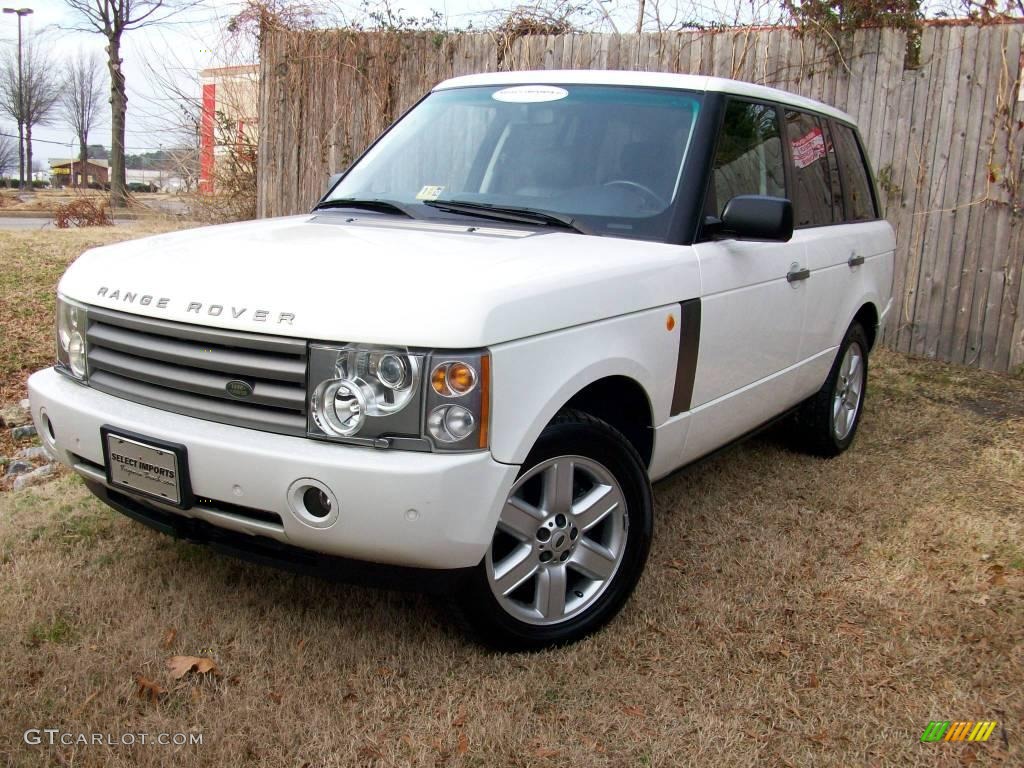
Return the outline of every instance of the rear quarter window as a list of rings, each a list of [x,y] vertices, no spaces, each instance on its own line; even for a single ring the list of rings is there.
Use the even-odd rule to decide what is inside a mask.
[[[877,218],[877,212],[868,170],[862,149],[852,128],[841,124],[834,124],[834,144],[843,182],[845,205],[845,217],[847,221],[868,221]]]

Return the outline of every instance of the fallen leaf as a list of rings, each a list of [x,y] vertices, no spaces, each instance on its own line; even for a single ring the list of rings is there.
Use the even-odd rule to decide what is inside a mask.
[[[167,660],[167,667],[175,679],[180,679],[193,670],[200,674],[205,674],[209,673],[218,676],[220,673],[214,661],[207,657],[183,656],[173,656]]]
[[[1005,584],[1006,580],[1005,576],[1001,573],[996,572],[992,575],[989,580],[989,584],[993,586],[1001,586]]]
[[[168,628],[165,633],[162,643],[162,648],[166,650],[171,648],[176,638],[177,632],[175,628]]]
[[[270,691],[268,694],[269,699],[279,706],[282,702],[282,695],[274,691]]]
[[[556,749],[544,747],[538,747],[534,753],[535,757],[542,758],[546,758],[555,756],[559,754],[558,750]]]
[[[143,698],[148,698],[155,703],[161,695],[165,694],[166,690],[161,687],[158,683],[140,675],[136,675],[135,680],[138,686],[138,695]]]
[[[809,676],[806,688],[818,688],[820,684],[818,677],[816,673],[812,672]]]
[[[467,753],[469,748],[469,743],[468,738],[465,733],[460,733],[458,741],[458,746],[457,748],[458,754],[463,755]]]
[[[862,627],[846,622],[838,624],[837,631],[839,633],[859,637],[863,637],[864,631]]]

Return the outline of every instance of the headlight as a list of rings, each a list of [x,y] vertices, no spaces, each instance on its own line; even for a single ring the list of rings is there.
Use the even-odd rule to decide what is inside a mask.
[[[57,300],[57,353],[58,369],[78,380],[85,381],[88,373],[87,350],[85,337],[87,329],[87,313],[85,307],[58,295]]]
[[[312,345],[310,353],[310,433],[335,438],[364,438],[375,439],[385,435],[419,440],[419,403],[421,399],[421,372],[424,354],[412,354],[407,350],[348,345],[340,348],[326,345]]]
[[[485,352],[424,352],[360,345],[335,346],[314,344],[310,347],[309,370],[309,411],[308,430],[310,435],[363,444],[426,451],[458,451],[479,450],[488,446],[489,358]]]

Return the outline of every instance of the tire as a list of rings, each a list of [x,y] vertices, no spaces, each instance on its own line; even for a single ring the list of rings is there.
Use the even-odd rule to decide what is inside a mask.
[[[866,333],[860,323],[853,323],[849,328],[839,348],[829,375],[820,390],[801,405],[795,417],[793,435],[794,446],[804,452],[823,457],[835,457],[847,450],[854,440],[861,418],[867,393],[869,346]],[[849,368],[852,360],[855,368]],[[859,390],[853,391],[859,382]]]
[[[600,629],[619,612],[635,588],[646,562],[653,532],[653,506],[650,484],[643,462],[624,436],[605,422],[579,411],[564,411],[546,427],[527,458],[506,503],[487,554],[474,571],[457,603],[463,617],[477,639],[493,648],[509,651],[535,650],[574,642]]]

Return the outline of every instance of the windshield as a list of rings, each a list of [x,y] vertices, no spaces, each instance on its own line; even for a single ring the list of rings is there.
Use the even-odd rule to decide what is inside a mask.
[[[499,208],[526,209],[570,217],[591,233],[650,239],[665,239],[702,97],[692,92],[633,87],[578,85],[535,85],[470,87],[433,92],[393,128],[352,168],[326,200],[371,199],[397,203],[415,216],[435,218],[464,215],[466,211],[438,210],[437,204],[454,201]]]

